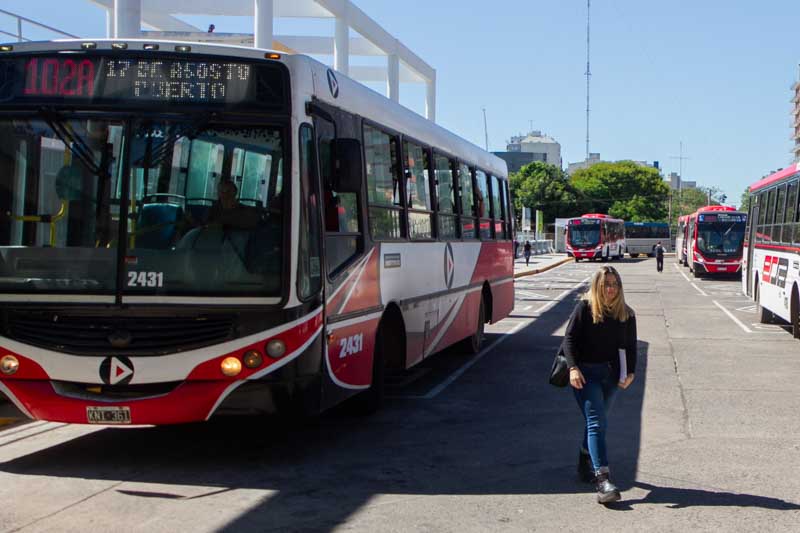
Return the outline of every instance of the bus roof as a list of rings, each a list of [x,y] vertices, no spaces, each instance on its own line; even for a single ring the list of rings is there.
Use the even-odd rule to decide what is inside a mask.
[[[625,221],[624,224],[627,226],[639,226],[660,227],[664,227],[669,225],[665,222],[656,222],[652,221],[640,222]]]
[[[800,172],[800,163],[793,163],[792,165],[765,177],[750,186],[750,192],[754,192],[775,183],[779,182],[788,177],[796,173]]]

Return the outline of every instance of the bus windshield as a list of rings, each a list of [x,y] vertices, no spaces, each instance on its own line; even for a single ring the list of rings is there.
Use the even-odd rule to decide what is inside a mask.
[[[0,291],[16,293],[47,292],[78,292],[82,294],[234,295],[271,296],[280,294],[283,226],[283,143],[281,129],[267,126],[211,125],[202,117],[183,120],[124,120],[59,116],[42,112],[36,117],[0,119],[0,191],[4,207],[0,227]]]
[[[741,252],[745,229],[745,223],[741,222],[703,222],[698,223],[697,234],[697,248],[702,252],[706,254],[735,254]]]
[[[598,245],[600,241],[600,224],[582,224],[580,225],[569,225],[569,241],[573,246],[586,247],[594,247]]]

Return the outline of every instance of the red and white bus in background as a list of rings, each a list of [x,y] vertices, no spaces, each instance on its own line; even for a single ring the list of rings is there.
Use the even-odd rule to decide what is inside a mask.
[[[687,264],[686,260],[687,254],[687,243],[688,223],[689,215],[683,215],[678,217],[678,222],[675,245],[675,255],[679,264]]]
[[[512,215],[505,162],[307,56],[196,43],[130,40],[75,41],[11,44],[0,48],[0,263],[0,391],[30,418],[73,423],[126,424],[171,424],[205,420],[216,414],[250,414],[299,407],[306,412],[321,412],[353,396],[368,411],[380,405],[385,372],[405,369],[462,340],[465,351],[479,351],[485,323],[506,318],[513,306]]]
[[[700,208],[689,216],[687,224],[687,264],[695,278],[705,274],[728,274],[741,272],[744,234],[747,218],[747,214],[728,206],[713,205]]]
[[[759,320],[763,323],[774,322],[776,317],[791,323],[794,338],[800,338],[800,211],[798,207],[798,193],[800,181],[800,164],[794,164],[789,167],[762,179],[750,187],[750,206],[744,257],[743,291],[756,302]]]
[[[624,220],[613,218],[605,214],[585,214],[580,217],[569,219],[566,226],[566,247],[567,253],[578,261],[582,259],[601,259],[605,262],[609,259],[621,259],[626,251]]]

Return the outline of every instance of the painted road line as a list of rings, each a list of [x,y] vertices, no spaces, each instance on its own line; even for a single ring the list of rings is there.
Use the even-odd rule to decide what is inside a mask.
[[[713,303],[718,307],[741,328],[741,329],[747,333],[752,333],[752,331],[743,323],[738,319],[729,311],[717,301],[713,299]]]
[[[681,271],[679,267],[675,264],[673,262],[673,266],[679,274],[681,274],[687,282],[689,282],[691,286],[695,288],[702,296],[709,296],[693,282],[690,279],[685,273]]]
[[[703,296],[709,296],[693,282],[691,282],[691,285]]]

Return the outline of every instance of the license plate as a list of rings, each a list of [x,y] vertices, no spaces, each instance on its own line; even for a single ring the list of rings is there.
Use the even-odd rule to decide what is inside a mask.
[[[131,424],[130,408],[128,407],[87,407],[87,421],[91,424]]]
[[[719,268],[718,266],[718,271],[724,272],[728,271],[728,267],[726,266],[720,266]]]

